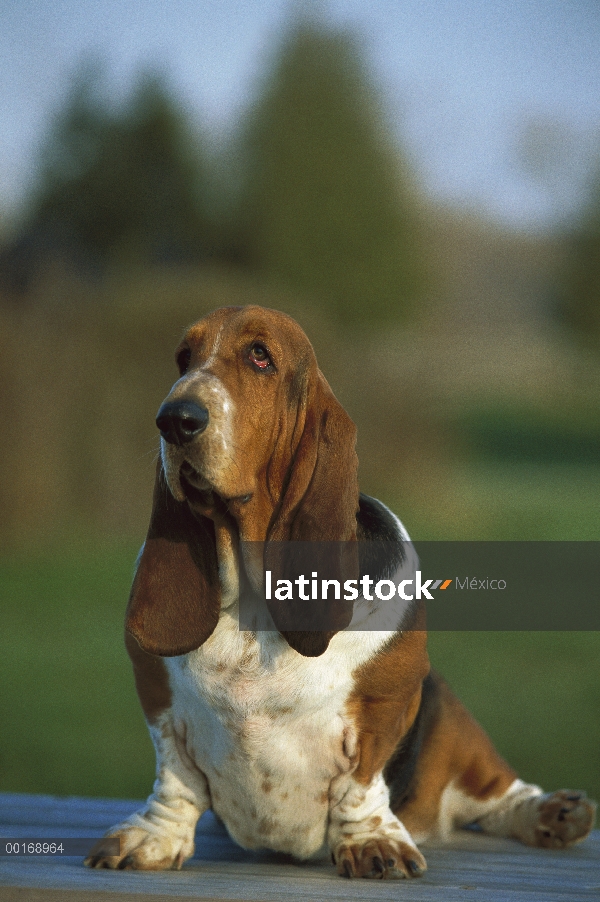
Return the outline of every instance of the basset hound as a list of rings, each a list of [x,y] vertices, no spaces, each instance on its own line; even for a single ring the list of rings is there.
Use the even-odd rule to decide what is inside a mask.
[[[137,690],[157,755],[157,779],[145,806],[106,835],[120,838],[119,856],[100,839],[85,861],[91,867],[150,869],[180,868],[193,854],[197,819],[210,807],[242,848],[275,850],[303,859],[330,854],[340,876],[412,879],[427,869],[418,843],[448,836],[453,828],[477,822],[484,833],[516,838],[530,845],[559,849],[583,839],[592,828],[595,806],[577,791],[544,792],[520,780],[428,661],[423,613],[417,604],[387,629],[372,629],[378,600],[362,606],[362,629],[352,625],[353,609],[342,600],[316,629],[290,628],[283,615],[286,603],[270,604],[271,629],[240,629],[239,597],[242,581],[264,590],[264,568],[259,557],[274,543],[340,543],[365,548],[382,539],[404,557],[413,548],[402,524],[382,503],[359,493],[354,426],[318,368],[312,347],[299,325],[283,313],[252,306],[219,308],[189,329],[175,352],[180,375],[157,414],[162,439],[149,532],[138,561],[126,616],[125,641],[133,666]],[[374,562],[380,573],[390,573],[385,561]]]

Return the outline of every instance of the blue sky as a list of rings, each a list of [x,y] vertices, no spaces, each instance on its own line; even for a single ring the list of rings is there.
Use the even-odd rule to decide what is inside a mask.
[[[355,0],[212,0],[13,0],[0,0],[0,212],[16,210],[34,174],[36,153],[52,114],[64,98],[72,71],[87,52],[105,58],[115,95],[123,95],[136,71],[148,64],[165,69],[173,86],[202,127],[226,136],[249,104],[279,40],[295,15],[309,8],[326,21],[349,27],[359,36],[374,82],[379,86],[393,131],[405,147],[420,182],[435,198],[472,207],[511,225],[542,229],[563,219],[582,202],[593,159],[600,155],[600,4],[595,0]]]

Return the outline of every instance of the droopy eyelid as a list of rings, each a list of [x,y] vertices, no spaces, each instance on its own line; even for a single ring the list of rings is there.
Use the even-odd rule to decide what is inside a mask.
[[[268,345],[263,339],[254,339],[249,346],[247,353],[249,358],[255,367],[264,372],[268,372],[273,373],[277,371],[277,368]],[[264,362],[269,361],[265,367],[259,366],[258,360],[252,360],[253,350],[256,346],[264,350],[266,357],[265,355]]]

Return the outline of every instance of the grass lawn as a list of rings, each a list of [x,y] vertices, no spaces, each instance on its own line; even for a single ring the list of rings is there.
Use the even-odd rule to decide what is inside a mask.
[[[136,547],[131,545],[79,551],[62,549],[54,554],[0,560],[0,723],[0,791],[142,797],[150,791],[154,774],[154,756],[135,691],[122,637],[122,625]],[[430,658],[491,735],[499,749],[524,778],[549,788],[583,789],[600,799],[600,633],[430,633]],[[480,510],[477,535],[469,528],[461,535],[446,533],[446,538],[600,538],[597,514],[598,484],[579,475],[575,493],[574,482],[551,489],[524,473],[509,483],[504,470],[493,485],[480,474],[469,483],[468,510]],[[496,534],[498,516],[505,525],[510,512],[517,525],[530,509],[535,511],[524,530]],[[481,519],[483,493],[492,501],[488,527]],[[439,537],[439,523],[426,536],[413,529],[415,537]],[[567,495],[571,501],[560,525],[560,508]],[[572,529],[587,517],[587,528]]]
[[[32,560],[3,561],[0,567],[0,591],[3,627],[0,636],[0,716],[3,726],[0,742],[0,790],[9,791],[106,796],[147,796],[154,775],[154,754],[136,694],[131,669],[122,638],[124,613],[136,550],[134,546],[124,549],[106,548],[101,552],[65,552]]]
[[[416,490],[402,482],[381,493],[381,498],[400,515],[414,540],[517,540],[581,541],[600,540],[600,466],[569,464],[494,463],[480,462],[457,465],[428,492],[428,487],[419,485]]]

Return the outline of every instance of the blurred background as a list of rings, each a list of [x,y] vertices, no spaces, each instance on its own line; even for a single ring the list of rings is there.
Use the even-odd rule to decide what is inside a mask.
[[[177,374],[172,353],[185,327],[218,305],[256,303],[284,310],[299,320],[315,347],[321,368],[358,427],[361,488],[392,506],[415,539],[600,540],[600,7],[590,2],[393,0],[253,1],[92,2],[23,0],[0,5],[0,124],[0,624],[0,790],[142,797],[151,789],[153,757],[122,642],[122,622],[135,555],[147,528],[158,439],[153,417]],[[524,779],[552,787],[582,788],[600,797],[600,638],[597,633],[432,634],[430,655]]]

